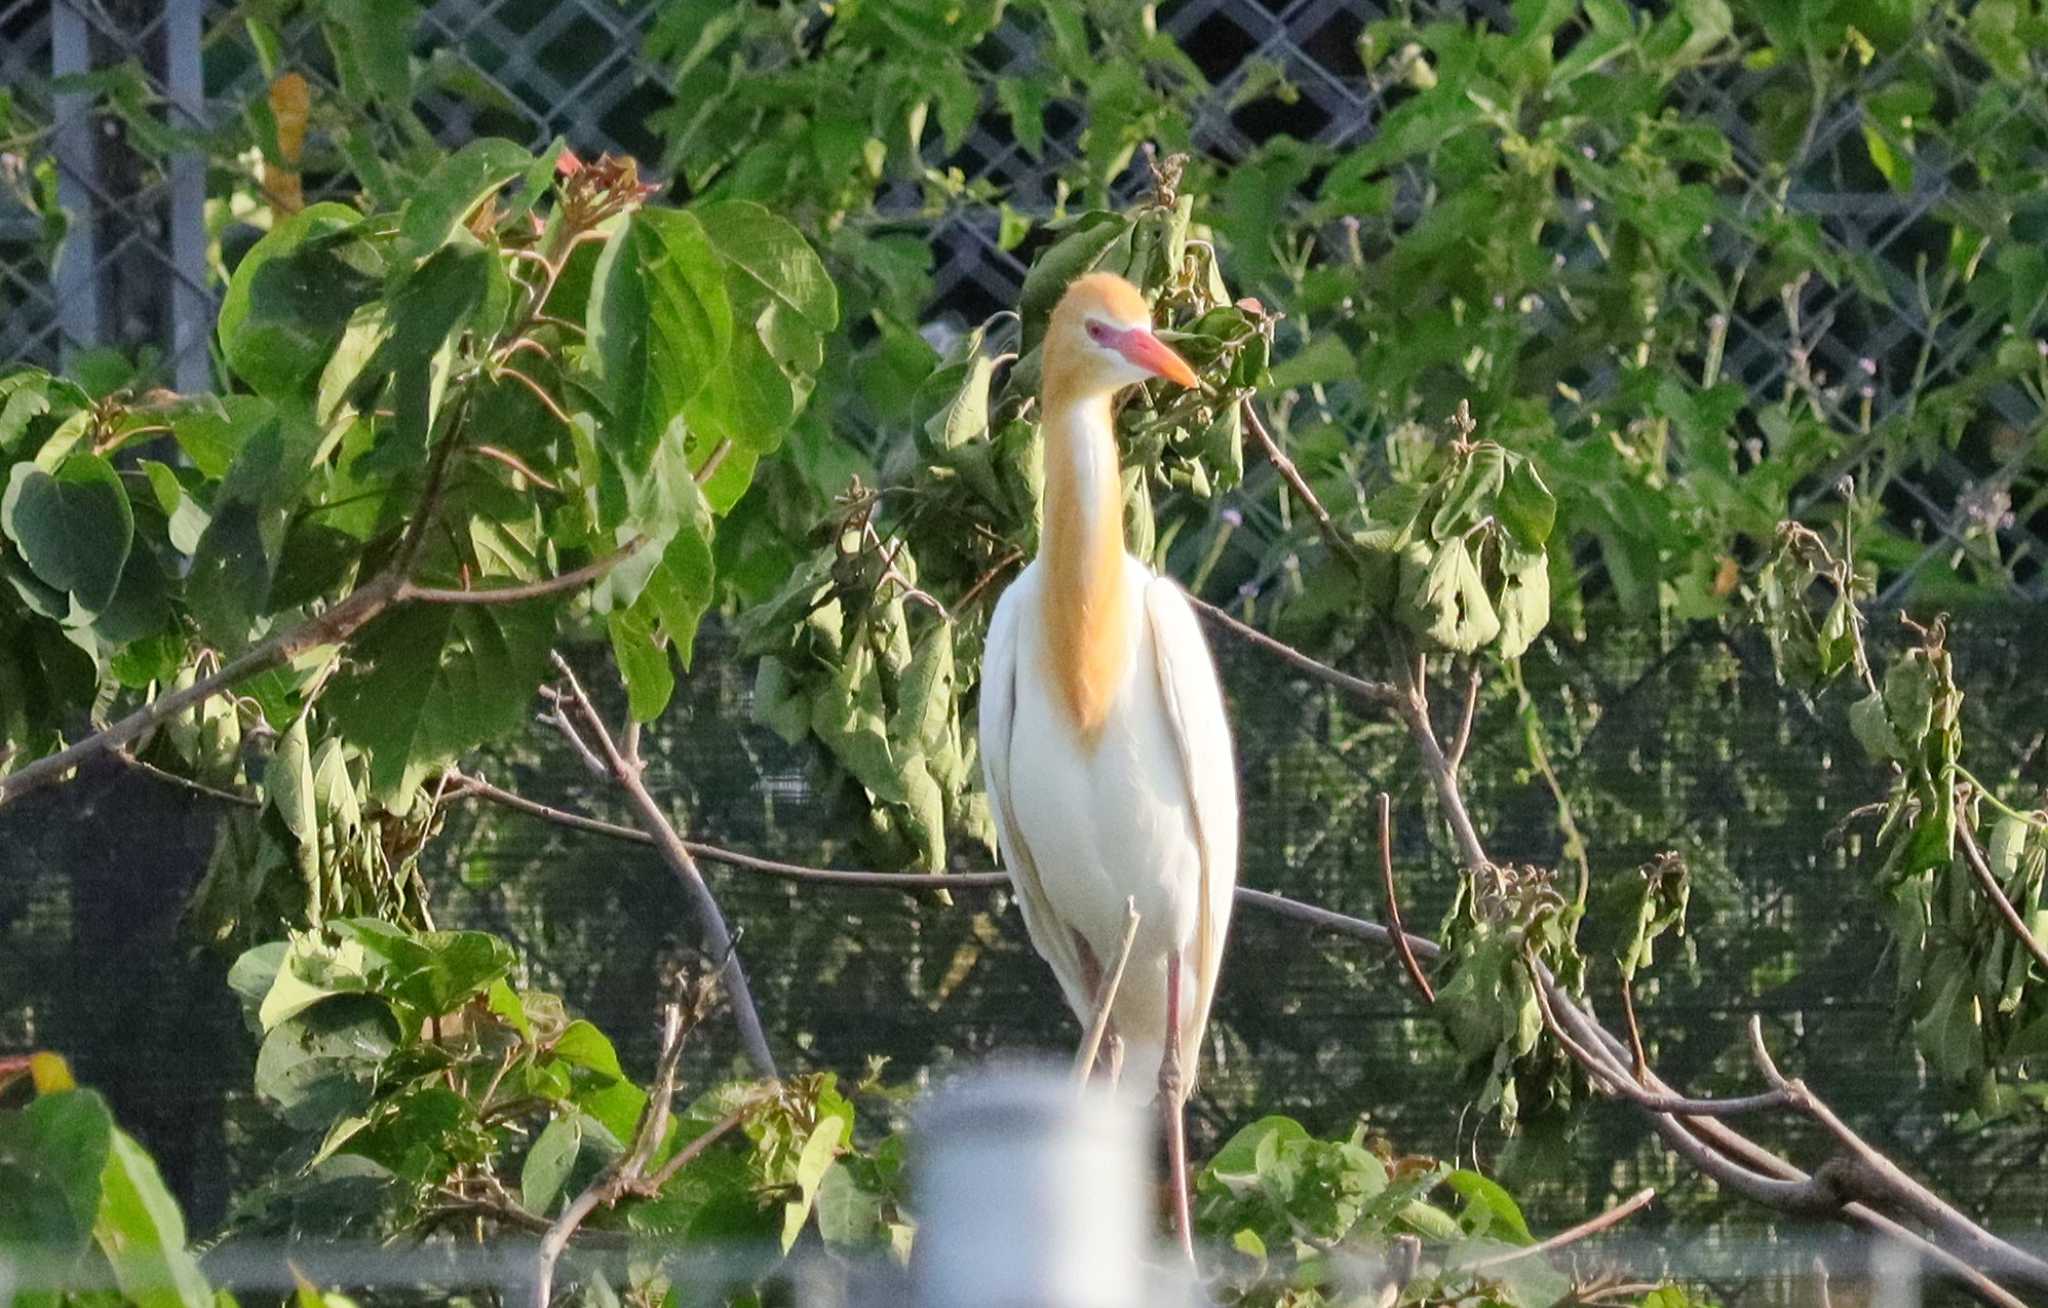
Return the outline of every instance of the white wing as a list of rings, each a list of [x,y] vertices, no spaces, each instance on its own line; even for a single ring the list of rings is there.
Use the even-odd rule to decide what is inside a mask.
[[[1234,897],[1239,833],[1239,816],[1234,758],[1223,698],[1211,654],[1192,608],[1176,582],[1162,576],[1146,586],[1145,603],[1162,695],[1179,754],[1200,855],[1201,879],[1195,946],[1195,998],[1183,1039],[1191,1071],[1196,1062],[1215,988]]]
[[[1073,933],[1058,916],[1045,893],[1039,872],[1015,819],[1011,777],[1011,744],[1017,698],[1018,612],[1030,587],[1022,577],[999,598],[984,647],[979,712],[980,749],[985,783],[1003,857],[1030,939],[1053,970],[1073,1010],[1085,1016],[1094,1004]]]

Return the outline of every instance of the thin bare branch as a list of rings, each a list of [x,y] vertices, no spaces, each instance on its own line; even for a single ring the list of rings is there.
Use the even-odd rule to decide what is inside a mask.
[[[1190,603],[1201,613],[1242,639],[1282,659],[1298,669],[1368,702],[1384,707],[1399,707],[1402,702],[1402,695],[1393,685],[1352,676],[1314,658],[1238,619],[1221,608],[1189,594]]]
[[[553,656],[554,665],[584,723],[592,735],[614,782],[624,790],[644,832],[651,837],[658,853],[684,887],[695,907],[703,950],[708,957],[722,963],[722,973],[747,1057],[762,1075],[773,1078],[777,1072],[743,968],[723,914],[694,859],[664,811],[646,787],[641,770],[622,753],[565,659],[558,653]]]
[[[317,616],[266,639],[188,687],[157,697],[129,715],[68,747],[30,763],[0,779],[0,808],[25,794],[58,781],[82,763],[122,747],[174,715],[199,704],[257,674],[290,661],[318,646],[341,643],[391,604],[400,586],[399,573],[386,571]]]
[[[1469,670],[1460,721],[1448,758],[1451,767],[1455,769],[1461,766],[1469,745],[1482,683],[1482,670],[1476,660]]]
[[[1456,1270],[1468,1272],[1498,1267],[1528,1257],[1548,1254],[1615,1226],[1649,1204],[1657,1194],[1654,1188],[1644,1188],[1620,1203],[1600,1214],[1532,1245],[1507,1251],[1464,1265]]]
[[[1110,970],[1103,979],[1094,1004],[1093,1016],[1076,1058],[1074,1068],[1077,1081],[1085,1086],[1094,1069],[1102,1042],[1110,1024],[1112,1010],[1124,976],[1135,941],[1140,919],[1134,898],[1127,898],[1125,921],[1117,955]]]
[[[1345,558],[1355,561],[1358,553],[1357,546],[1342,534],[1297,467],[1272,436],[1251,400],[1247,399],[1240,405],[1245,424],[1275,468],[1313,518],[1332,550]]]
[[[769,859],[698,841],[684,840],[684,845],[695,858],[780,878],[820,884],[931,893],[965,889],[993,889],[1009,885],[1009,877],[1002,872],[930,873],[894,873],[813,867]],[[581,815],[526,798],[473,774],[452,773],[449,798],[474,797],[569,828],[652,847],[656,841],[643,830]]]
[[[552,492],[560,493],[559,485],[532,468],[515,454],[496,446],[482,443],[472,446],[470,452],[475,455],[495,461],[517,473],[528,481]]]
[[[1991,902],[2008,931],[2020,942],[2042,970],[2048,976],[2048,949],[2035,936],[2003,891],[1998,881],[1967,822],[1958,821],[1955,826],[1968,863],[1983,893]]]
[[[1596,1088],[1650,1112],[1701,1117],[1729,1117],[1789,1105],[1790,1099],[1784,1092],[1776,1090],[1738,1098],[1701,1098],[1650,1091],[1630,1078],[1610,1057],[1592,1052],[1562,1028],[1553,1003],[1552,986],[1539,975],[1535,989],[1538,1006],[1547,1029],[1573,1059],[1585,1069]]]
[[[156,780],[220,802],[246,807],[261,808],[264,801],[255,796],[222,789],[180,775],[144,761],[125,748],[112,750],[113,755],[127,767]]]
[[[655,1075],[629,1148],[571,1201],[560,1217],[547,1228],[536,1250],[532,1302],[534,1308],[546,1308],[552,1299],[555,1270],[564,1251],[583,1223],[600,1208],[608,1208],[627,1195],[645,1193],[646,1170],[653,1155],[667,1133],[684,1040],[689,1031],[681,1003],[671,1002],[664,1007],[662,1041]]]
[[[1633,1068],[1636,1079],[1640,1081],[1648,1072],[1649,1063],[1634,1005],[1632,977],[1626,974],[1621,977],[1619,990],[1622,1002],[1625,1027],[1633,1057]]]
[[[1384,791],[1377,796],[1380,866],[1391,928],[1390,936],[1394,949],[1410,979],[1428,1004],[1435,1004],[1435,994],[1410,945],[1400,914],[1392,857],[1391,814],[1390,796]]]
[[[711,1146],[741,1124],[756,1105],[752,1098],[734,1109],[700,1136],[696,1137],[673,1155],[651,1176],[641,1184],[640,1191],[645,1197],[653,1197],[659,1194],[680,1170],[700,1156]]]
[[[648,537],[636,536],[617,552],[566,573],[530,583],[504,587],[479,589],[447,589],[404,585],[397,596],[401,601],[444,604],[509,604],[574,591],[604,576],[648,544]]]

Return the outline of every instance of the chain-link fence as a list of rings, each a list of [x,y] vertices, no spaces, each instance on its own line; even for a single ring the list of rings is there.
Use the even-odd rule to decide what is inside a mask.
[[[223,0],[0,0],[0,69],[11,103],[1,104],[0,271],[0,357],[50,364],[95,347],[112,347],[184,390],[208,385],[207,331],[218,288],[207,281],[205,132],[261,99],[262,74],[242,5]],[[1874,177],[1859,139],[1873,130],[1869,106],[1893,90],[1908,52],[1960,50],[1965,7],[1934,6],[1921,31],[1866,60],[1850,89],[1818,107],[1787,180],[1757,137],[1755,104],[1793,91],[1800,69],[1722,62],[1686,74],[1675,100],[1724,131],[1753,198],[1782,204],[1851,275],[1801,282],[1786,299],[1754,305],[1725,323],[1725,375],[1762,399],[1801,387],[1841,431],[1861,431],[2001,348],[2028,348],[1998,316],[1946,314],[1927,296],[1927,261],[1949,259],[1947,213],[1972,202],[1979,162],[1923,143],[1904,181]],[[539,146],[560,134],[580,151],[659,155],[647,118],[670,102],[662,75],[641,52],[660,0],[435,0],[425,6],[410,52],[428,74],[419,117],[445,143],[493,133]],[[1511,24],[1503,3],[1384,5],[1366,0],[1187,0],[1161,6],[1160,24],[1210,80],[1192,118],[1196,146],[1228,163],[1277,135],[1337,146],[1371,137],[1397,94],[1363,64],[1357,37],[1391,8]],[[1967,548],[1995,551],[2017,594],[2048,598],[2048,548],[2028,524],[2039,516],[2040,405],[2010,382],[1981,392],[1972,440],[1918,451],[1912,475],[1889,483],[1886,512],[1925,543],[1919,558],[1890,561],[1888,600],[1903,594],[1926,563]],[[928,222],[938,300],[973,313],[1014,304],[1026,266],[1001,240],[998,214],[972,206],[951,208]],[[992,111],[942,163],[999,186],[1023,208],[1047,203],[1056,176],[1079,157],[1084,120],[1072,113],[1048,121],[1042,152],[1027,154]],[[992,69],[1027,74],[1042,61],[1032,30],[1007,21],[978,55]],[[2048,162],[2048,93],[2038,86],[1995,110],[2038,127],[2032,148]],[[1934,61],[1954,82],[1934,92],[1957,106],[1977,99],[1968,52]],[[322,20],[309,5],[286,26],[286,43],[307,38]],[[1244,94],[1251,79],[1288,86],[1281,100]],[[1834,471],[1854,474],[1873,448],[1851,448]],[[1568,259],[1600,258],[1592,235]],[[1563,338],[1572,324],[1558,313],[1546,329]],[[1833,492],[1832,476],[1809,488],[1808,500]]]

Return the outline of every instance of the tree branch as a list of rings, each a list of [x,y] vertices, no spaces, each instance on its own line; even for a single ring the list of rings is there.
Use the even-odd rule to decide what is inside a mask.
[[[525,584],[485,589],[447,589],[415,586],[408,582],[400,588],[396,601],[445,604],[508,604],[572,591],[600,578],[634,555],[648,543],[648,537],[638,536],[613,554],[566,573]]]
[[[1753,1060],[1772,1087],[1786,1093],[1797,1107],[1837,1138],[1848,1150],[1859,1169],[1852,1175],[1859,1200],[1895,1205],[1950,1242],[1965,1249],[1993,1273],[2048,1292],[2048,1262],[1996,1238],[1908,1174],[1862,1138],[1800,1080],[1785,1078],[1775,1065],[1764,1039],[1760,1018],[1752,1014],[1748,1028]]]
[[[1470,1272],[1497,1267],[1528,1257],[1550,1253],[1617,1225],[1651,1202],[1657,1193],[1653,1188],[1644,1188],[1620,1203],[1600,1214],[1532,1245],[1499,1253],[1453,1269],[1460,1272]]]
[[[1341,533],[1328,513],[1291,459],[1280,447],[1268,430],[1251,400],[1246,398],[1240,405],[1245,424],[1277,471],[1314,519],[1325,540],[1336,553],[1356,563],[1359,548]]]
[[[1319,661],[1243,622],[1219,607],[1190,594],[1188,598],[1197,611],[1243,640],[1276,656],[1305,673],[1367,701],[1385,707],[1397,707],[1401,702],[1401,693],[1391,684],[1358,678]]]
[[[1958,821],[1955,826],[1968,862],[1983,893],[1991,902],[2008,931],[2021,943],[2042,970],[2044,976],[2048,976],[2048,949],[2034,935],[2002,890],[1967,822]]]
[[[535,1255],[532,1308],[547,1308],[552,1298],[554,1275],[560,1258],[581,1224],[601,1207],[609,1207],[630,1194],[646,1193],[646,1167],[667,1133],[683,1043],[689,1030],[679,1001],[664,1006],[662,1040],[655,1076],[629,1149],[594,1179],[547,1229]]]
[[[697,913],[704,952],[720,967],[747,1056],[761,1075],[772,1078],[778,1075],[743,968],[724,917],[691,853],[646,787],[640,767],[625,758],[565,659],[558,652],[552,659],[579,713],[597,742],[612,778],[625,792],[642,828],[691,898]]]
[[[1435,1004],[1434,991],[1410,947],[1399,909],[1391,850],[1391,797],[1384,791],[1377,796],[1380,865],[1391,930],[1391,941],[1405,971],[1427,1003]]]
[[[820,868],[773,860],[697,841],[683,840],[684,847],[695,858],[781,878],[810,883],[931,893],[963,889],[992,889],[1009,885],[1009,877],[1003,872],[929,873],[898,873]],[[642,829],[619,825],[543,804],[505,789],[475,775],[451,771],[448,798],[474,797],[573,829],[653,847],[657,842]]]
[[[396,572],[385,572],[372,579],[318,616],[269,637],[189,686],[160,696],[116,722],[66,748],[28,764],[0,780],[0,808],[30,792],[57,781],[84,762],[120,748],[181,711],[194,706],[251,677],[285,663],[314,648],[343,641],[393,603],[402,581]]]

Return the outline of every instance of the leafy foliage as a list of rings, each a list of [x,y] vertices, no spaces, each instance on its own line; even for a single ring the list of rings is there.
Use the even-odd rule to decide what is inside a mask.
[[[1791,526],[1760,576],[1759,599],[1780,665],[1817,687],[1853,673],[1868,693],[1847,707],[1848,723],[1871,760],[1885,767],[1891,780],[1868,856],[1874,888],[1889,906],[1889,920],[1899,949],[1897,1017],[1938,1076],[1974,1091],[1986,1116],[2048,1104],[2038,1077],[2048,1055],[2048,972],[2038,960],[2048,945],[2048,908],[2043,907],[2043,883],[2048,874],[2048,811],[2017,811],[1977,781],[1963,765],[1962,695],[1948,647],[1945,616],[1924,627],[1905,619],[1912,640],[1879,675],[1865,645],[1862,616],[1850,602],[1858,583],[1855,567],[1812,531]],[[1829,579],[1833,596],[1810,599],[1816,577]]]

